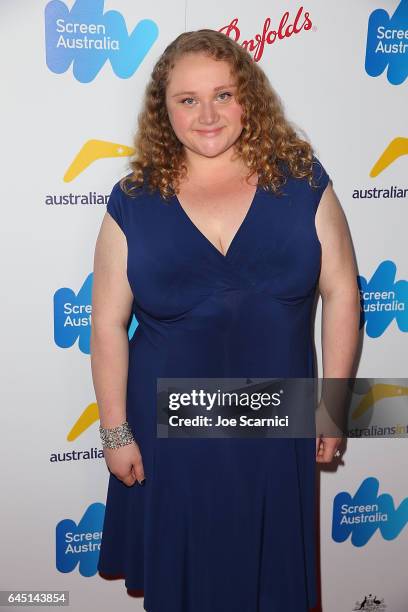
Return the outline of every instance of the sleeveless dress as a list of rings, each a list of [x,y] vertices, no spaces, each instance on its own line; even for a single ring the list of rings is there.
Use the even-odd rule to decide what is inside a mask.
[[[128,487],[110,472],[98,568],[102,574],[123,577],[127,588],[144,591],[144,610],[152,612],[305,612],[317,602],[315,487],[315,440],[311,438],[157,438],[156,407],[157,377],[306,377],[315,377],[312,317],[321,260],[321,247],[315,228],[315,215],[323,192],[330,179],[320,161],[314,156],[314,188],[305,180],[288,175],[281,197],[258,186],[253,201],[225,256],[205,237],[188,216],[175,195],[167,201],[143,187],[135,198],[127,196],[116,182],[106,208],[126,235],[128,250],[127,275],[134,296],[133,309],[138,325],[130,340],[126,416],[142,455],[146,482]]]

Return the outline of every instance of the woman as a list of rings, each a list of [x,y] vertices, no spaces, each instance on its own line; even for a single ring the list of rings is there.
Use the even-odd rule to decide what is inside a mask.
[[[316,288],[323,300],[323,377],[349,377],[358,339],[359,303],[354,260],[345,218],[327,175],[306,141],[300,139],[286,120],[277,97],[261,69],[241,46],[214,30],[182,33],[167,47],[153,69],[139,121],[131,172],[113,187],[95,249],[91,351],[93,379],[100,413],[100,431],[110,477],[98,570],[106,574],[123,575],[127,588],[144,590],[144,608],[149,612],[303,612],[316,604],[314,486],[315,462],[331,462],[340,438],[161,438],[156,436],[156,383],[158,378],[314,377],[311,318]],[[127,328],[134,313],[139,324],[129,343]]]

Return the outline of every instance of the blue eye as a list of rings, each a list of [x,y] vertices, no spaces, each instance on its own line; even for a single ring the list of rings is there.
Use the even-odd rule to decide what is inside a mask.
[[[225,92],[218,94],[221,96],[227,95],[229,98],[233,96],[232,95],[230,92]]]

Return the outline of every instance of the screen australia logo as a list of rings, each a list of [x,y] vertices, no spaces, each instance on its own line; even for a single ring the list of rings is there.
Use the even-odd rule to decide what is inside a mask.
[[[54,339],[57,346],[64,348],[68,348],[74,345],[77,340],[79,348],[83,353],[90,354],[91,309],[92,311],[91,298],[93,273],[90,273],[77,294],[70,288],[61,288],[56,291],[54,295]]]
[[[334,499],[332,533],[333,540],[340,543],[346,541],[351,534],[351,544],[358,547],[364,546],[378,529],[385,541],[395,539],[405,527],[408,521],[408,498],[404,499],[396,509],[391,495],[384,493],[378,496],[379,488],[379,480],[373,477],[368,477],[362,483],[353,498],[347,491],[338,493]]]
[[[400,331],[404,332],[408,332],[408,282],[405,280],[395,280],[396,274],[396,264],[392,261],[388,260],[382,262],[369,280],[361,276],[357,277],[360,293],[361,309],[360,328],[366,325],[366,332],[369,337],[380,337],[395,318],[397,324]]]
[[[69,348],[73,346],[78,339],[78,347],[83,353],[90,354],[90,341],[92,310],[92,293],[93,273],[90,272],[77,294],[73,289],[65,287],[58,289],[54,295],[54,338],[56,345],[62,348]],[[133,313],[131,313],[128,326],[128,335],[130,341],[139,323]]]
[[[128,78],[132,76],[143,60],[158,37],[158,28],[155,22],[149,19],[140,20],[129,34],[124,18],[117,10],[111,10],[104,13],[104,0],[75,0],[71,10],[60,0],[52,0],[45,7],[45,26],[46,62],[49,69],[56,74],[65,73],[73,62],[73,76],[80,82],[85,83],[92,82],[108,59],[115,74],[121,78]]]
[[[85,577],[90,577],[95,575],[97,571],[97,565],[99,558],[105,507],[102,503],[93,503],[87,509],[78,524],[73,520],[69,518],[65,518],[58,523],[56,527],[56,566],[58,571],[65,573],[72,572],[78,565],[79,573]]]
[[[376,9],[370,16],[368,24],[365,68],[368,75],[375,77],[380,76],[388,66],[387,77],[389,82],[394,85],[399,85],[404,82],[408,74],[408,0],[402,0],[391,18],[384,8]]]

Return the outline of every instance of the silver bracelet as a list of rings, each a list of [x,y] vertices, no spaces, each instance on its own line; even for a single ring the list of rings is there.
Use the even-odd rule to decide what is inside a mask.
[[[113,428],[104,428],[100,426],[99,430],[103,448],[118,448],[129,444],[133,442],[134,440],[133,434],[127,421],[123,422],[125,423]]]

